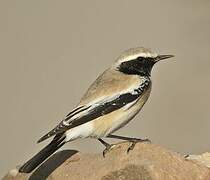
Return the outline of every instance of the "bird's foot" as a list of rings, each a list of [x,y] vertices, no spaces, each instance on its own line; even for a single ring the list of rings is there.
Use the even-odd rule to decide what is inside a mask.
[[[131,150],[133,150],[135,146],[138,142],[143,143],[141,142],[146,142],[150,143],[152,142],[148,139],[144,139],[132,138],[134,139],[130,140],[131,144],[128,148],[127,151],[128,154]]]
[[[109,146],[108,144],[103,152],[103,156],[105,159],[106,154],[112,150],[116,145],[114,144],[109,144]]]

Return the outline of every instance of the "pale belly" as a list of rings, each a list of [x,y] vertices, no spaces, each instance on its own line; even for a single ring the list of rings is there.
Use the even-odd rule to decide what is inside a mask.
[[[131,108],[132,110],[132,112],[124,111],[123,109],[103,116],[94,120],[79,126],[66,131],[66,141],[71,141],[80,138],[89,138],[87,137],[94,138],[100,138],[105,137],[109,134],[119,129],[125,125],[137,114],[139,110],[135,110]]]
[[[80,138],[86,138],[90,137],[93,138],[97,138],[106,137],[107,135],[112,133],[124,126],[139,112],[147,100],[149,96],[150,92],[150,90],[149,90],[134,104],[128,108],[126,106],[120,109],[108,114],[91,121],[66,131],[66,141],[71,141]]]

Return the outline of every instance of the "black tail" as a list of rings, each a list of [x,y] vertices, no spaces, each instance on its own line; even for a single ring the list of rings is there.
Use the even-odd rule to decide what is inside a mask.
[[[59,134],[61,135],[56,135],[54,139],[52,140],[50,144],[49,144],[45,147],[33,157],[22,166],[20,167],[19,172],[24,173],[29,173],[31,172],[43,162],[57,150],[62,146],[65,144],[65,140],[64,142],[65,136],[62,135],[64,134]]]

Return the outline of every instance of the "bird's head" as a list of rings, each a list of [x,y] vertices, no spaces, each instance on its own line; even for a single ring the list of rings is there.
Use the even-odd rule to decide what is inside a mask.
[[[128,74],[133,74],[146,76],[150,76],[151,71],[154,64],[159,61],[165,59],[167,59],[173,57],[173,55],[159,55],[153,52],[149,49],[141,47],[137,47],[139,48],[133,48],[123,52],[118,58],[115,64],[114,63],[114,68],[123,73]]]

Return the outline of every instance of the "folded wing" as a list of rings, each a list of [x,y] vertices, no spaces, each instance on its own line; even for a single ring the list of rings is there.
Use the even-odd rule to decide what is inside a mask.
[[[38,140],[38,143],[43,141],[48,138],[57,134],[63,133],[68,130],[88,122],[93,120],[99,117],[107,114],[117,110],[123,107],[130,108],[130,106],[126,106],[126,105],[131,104],[133,105],[141,96],[145,90],[149,87],[150,83],[146,81],[143,83],[138,87],[132,90],[122,94],[114,95],[113,97],[109,97],[105,99],[100,100],[88,105],[81,106],[77,108],[71,112],[53,129],[48,133],[42,137]]]

